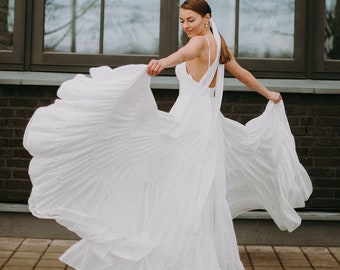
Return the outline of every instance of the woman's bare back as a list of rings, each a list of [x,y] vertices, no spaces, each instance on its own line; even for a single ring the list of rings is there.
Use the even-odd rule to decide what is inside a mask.
[[[207,71],[209,67],[214,61],[216,57],[216,51],[217,49],[216,42],[212,34],[209,33],[208,35],[204,36],[202,36],[202,42],[204,43],[202,52],[201,53],[199,57],[193,59],[186,62],[186,70],[189,75],[197,82],[199,82]],[[214,77],[212,83],[211,81],[210,87],[214,87],[215,85],[216,78]]]

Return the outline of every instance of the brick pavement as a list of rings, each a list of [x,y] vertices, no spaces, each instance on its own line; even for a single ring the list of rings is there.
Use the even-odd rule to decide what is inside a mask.
[[[318,247],[274,246],[246,246],[239,246],[241,258],[246,270],[340,270],[340,247]],[[73,269],[60,262],[58,257],[76,241],[70,240],[37,239],[27,238],[16,238],[0,237],[0,270],[7,270],[69,270]]]

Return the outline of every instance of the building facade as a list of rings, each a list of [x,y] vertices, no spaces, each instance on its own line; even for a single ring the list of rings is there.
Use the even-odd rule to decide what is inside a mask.
[[[22,147],[22,139],[26,125],[36,108],[50,104],[55,100],[58,85],[78,72],[87,73],[90,67],[104,65],[115,67],[127,64],[147,63],[150,59],[166,56],[185,44],[186,40],[181,30],[178,15],[178,0],[145,0],[141,2],[130,0],[33,0],[0,0],[0,203],[27,203],[31,187],[27,170],[31,156]],[[211,2],[212,16],[240,64],[254,74],[269,88],[282,92],[288,117],[296,142],[298,155],[313,181],[314,191],[306,206],[306,210],[329,211],[340,211],[340,21],[340,0],[287,0],[281,1],[259,0],[215,0]],[[261,114],[267,100],[242,86],[226,73],[225,93],[221,109],[224,115],[243,123]],[[160,110],[169,111],[177,95],[177,85],[173,69],[169,69],[153,80],[151,85]]]

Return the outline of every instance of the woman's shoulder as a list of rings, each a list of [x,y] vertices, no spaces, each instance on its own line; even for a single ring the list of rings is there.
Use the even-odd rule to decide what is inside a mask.
[[[201,48],[207,43],[206,38],[205,36],[194,36],[192,37],[191,37],[188,43],[189,44],[192,46],[194,46],[201,47]]]
[[[188,50],[191,51],[199,52],[199,56],[200,55],[206,51],[208,47],[208,44],[205,36],[192,36],[189,41],[185,47],[187,47]]]

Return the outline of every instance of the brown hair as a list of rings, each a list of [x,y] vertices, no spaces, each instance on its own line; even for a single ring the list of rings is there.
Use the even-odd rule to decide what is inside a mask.
[[[207,14],[211,15],[211,9],[208,3],[204,0],[186,0],[186,1],[182,3],[180,7],[187,10],[191,10],[199,14],[203,17]],[[221,41],[221,48],[220,61],[219,59],[220,64],[224,64],[230,61],[231,59],[231,54],[225,41],[221,34],[220,33]]]

